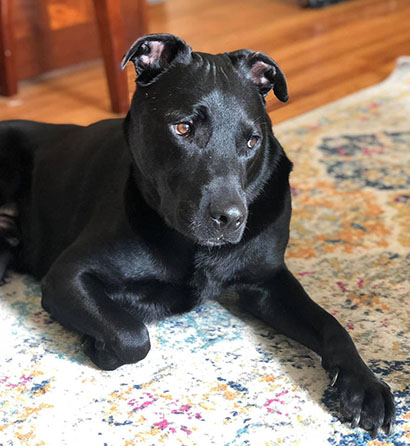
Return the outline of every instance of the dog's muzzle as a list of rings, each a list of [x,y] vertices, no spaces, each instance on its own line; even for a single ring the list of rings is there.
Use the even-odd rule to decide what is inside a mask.
[[[245,206],[242,202],[234,203],[225,203],[218,202],[214,203],[210,203],[208,207],[208,223],[212,236],[204,241],[207,246],[216,246],[228,243],[238,243],[242,237],[247,217],[247,210]]]

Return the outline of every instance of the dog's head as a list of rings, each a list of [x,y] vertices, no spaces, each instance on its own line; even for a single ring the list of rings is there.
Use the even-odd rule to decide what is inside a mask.
[[[248,214],[248,207],[260,192],[272,169],[276,151],[269,117],[265,109],[265,97],[271,89],[282,102],[288,99],[285,77],[276,63],[265,54],[244,50],[215,55],[195,52],[182,40],[172,35],[156,34],[140,38],[131,47],[122,61],[122,67],[132,60],[137,73],[137,86],[126,122],[126,134],[135,162],[139,186],[146,200],[165,220],[167,224],[198,243],[210,246],[239,242],[243,234]]]

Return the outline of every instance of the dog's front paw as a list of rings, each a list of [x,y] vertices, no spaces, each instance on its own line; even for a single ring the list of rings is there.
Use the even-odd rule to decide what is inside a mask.
[[[352,429],[359,426],[368,431],[374,439],[381,429],[388,435],[391,431],[395,421],[395,412],[394,399],[389,386],[380,379],[379,379],[368,369],[356,372],[341,368],[337,368],[330,372],[331,380],[331,385],[335,385],[340,393],[340,410],[342,415],[346,420],[351,422]]]
[[[124,362],[120,361],[116,355],[112,352],[105,348],[103,344],[97,341],[93,338],[89,336],[85,335],[82,342],[82,346],[86,355],[90,358],[93,363],[103,370],[112,371],[124,364]]]

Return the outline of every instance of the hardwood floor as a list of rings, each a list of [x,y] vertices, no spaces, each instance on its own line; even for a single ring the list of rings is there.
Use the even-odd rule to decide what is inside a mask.
[[[410,55],[410,0],[351,0],[325,8],[313,10],[301,9],[295,0],[170,0],[150,6],[150,32],[168,32],[176,34],[185,39],[195,50],[214,53],[244,48],[249,48],[267,53],[278,62],[287,76],[290,95],[289,103],[281,105],[271,94],[268,101],[268,109],[274,122],[280,122],[383,80],[394,68],[396,58],[401,55]],[[52,122],[70,122],[84,124],[114,116],[109,110],[109,103],[103,68],[101,62],[94,62],[50,74],[36,80],[21,82],[18,96],[11,99],[0,98],[0,119],[31,119]],[[134,89],[134,70],[128,66],[130,92]]]

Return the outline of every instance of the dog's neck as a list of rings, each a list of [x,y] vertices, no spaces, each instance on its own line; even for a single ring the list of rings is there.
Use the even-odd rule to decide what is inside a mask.
[[[132,162],[130,175],[131,179],[135,186],[138,192],[141,197],[149,207],[155,211],[157,210],[160,204],[160,197],[156,189],[155,185],[150,182],[143,174],[133,160]]]

